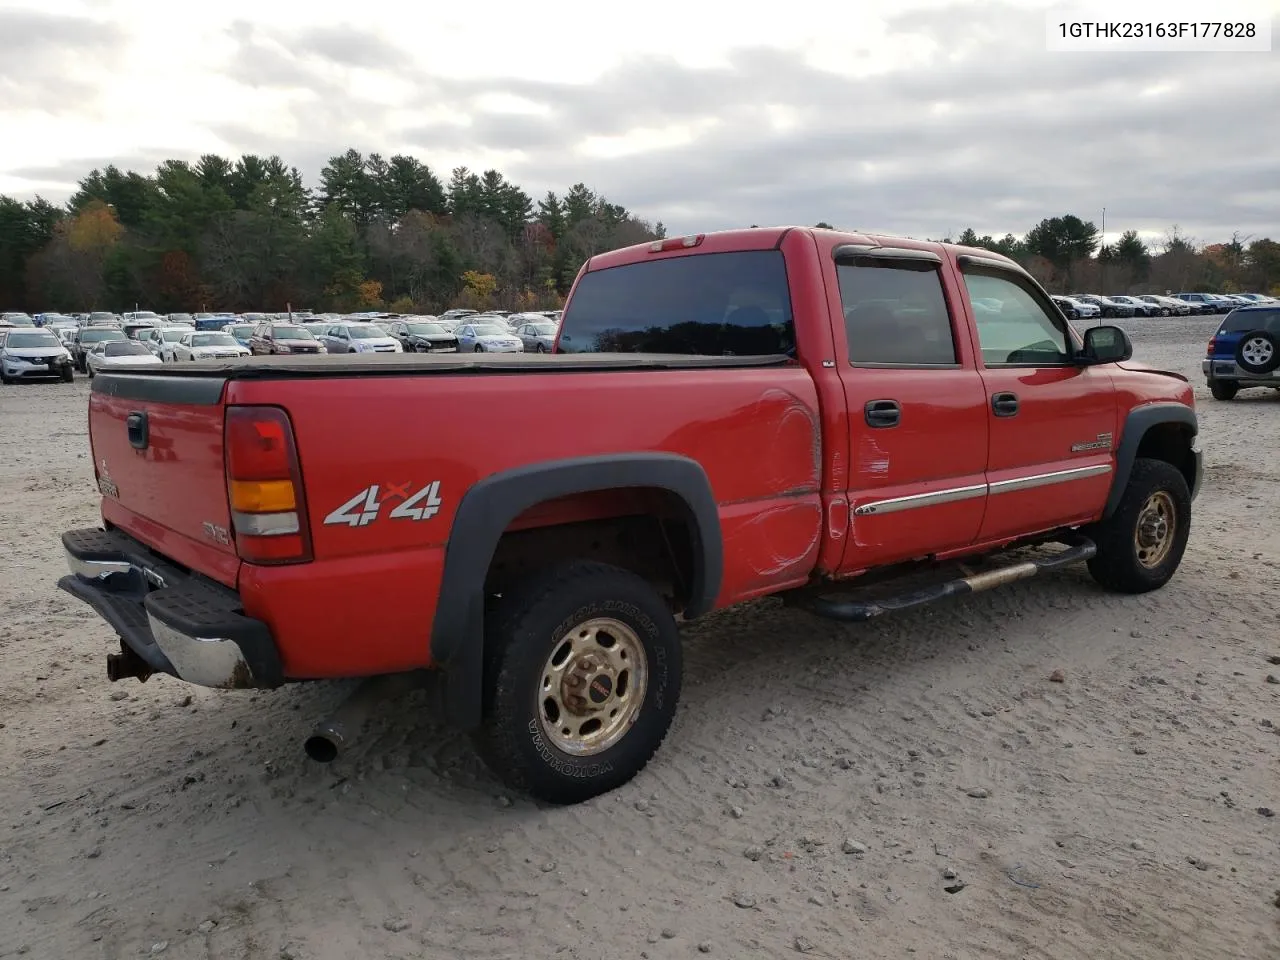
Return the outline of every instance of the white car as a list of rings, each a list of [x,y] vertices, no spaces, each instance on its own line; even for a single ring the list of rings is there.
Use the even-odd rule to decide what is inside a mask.
[[[494,322],[468,322],[457,327],[455,331],[459,351],[486,352],[524,352],[524,342],[505,325]]]
[[[173,349],[177,343],[184,335],[194,332],[194,328],[190,326],[163,326],[140,331],[137,335],[137,340],[143,344],[164,362],[170,362],[174,360]]]
[[[193,331],[185,334],[174,345],[172,350],[174,361],[190,361],[219,358],[232,358],[251,355],[251,351],[248,347],[241,345],[230,332],[209,332]]]
[[[85,364],[90,377],[105,370],[116,368],[161,365],[161,359],[143,344],[135,340],[107,340],[98,342],[85,354]]]
[[[317,331],[317,336],[329,353],[403,353],[403,348],[399,340],[391,336],[383,329],[372,323],[359,321],[334,324],[324,327]]]
[[[1162,316],[1176,315],[1183,316],[1189,315],[1192,309],[1191,304],[1173,297],[1157,295],[1139,295],[1136,299],[1155,306],[1159,308]]]
[[[0,347],[0,381],[7,384],[23,379],[56,377],[68,382],[73,381],[74,375],[71,354],[62,344],[61,340],[51,332],[33,327],[29,329],[15,328],[7,331]]]

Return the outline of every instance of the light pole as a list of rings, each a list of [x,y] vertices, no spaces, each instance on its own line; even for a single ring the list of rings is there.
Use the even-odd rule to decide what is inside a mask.
[[[1105,239],[1106,209],[1104,205],[1102,209],[1102,224],[1099,253],[1100,275],[1101,296],[1106,296],[1105,269],[1106,260],[1104,254],[1106,246]]]

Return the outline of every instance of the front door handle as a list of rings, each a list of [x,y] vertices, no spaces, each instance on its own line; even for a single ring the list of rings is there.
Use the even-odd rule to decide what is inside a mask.
[[[893,400],[874,400],[866,403],[864,410],[865,422],[872,428],[886,428],[898,426],[901,419],[901,410],[899,404]]]
[[[1011,417],[1016,415],[1018,411],[1018,397],[1012,393],[997,393],[992,395],[991,399],[992,411],[996,417]]]

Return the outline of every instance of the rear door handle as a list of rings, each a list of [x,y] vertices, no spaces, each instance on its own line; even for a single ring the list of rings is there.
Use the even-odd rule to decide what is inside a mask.
[[[864,410],[865,422],[872,428],[887,428],[896,426],[900,423],[901,415],[901,410],[897,401],[891,400],[874,400],[866,403]]]
[[[991,404],[994,415],[998,417],[1011,417],[1016,415],[1018,411],[1018,397],[1012,393],[996,393],[991,396]]]

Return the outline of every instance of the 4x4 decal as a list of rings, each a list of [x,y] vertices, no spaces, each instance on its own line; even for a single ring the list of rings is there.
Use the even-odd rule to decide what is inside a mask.
[[[438,513],[442,505],[439,494],[440,480],[431,482],[411,493],[412,482],[375,484],[365,488],[328,514],[324,521],[324,525],[345,525],[353,527],[365,526],[380,518],[384,507],[397,500],[401,501],[385,515],[387,519],[403,519],[421,521],[430,519]]]

